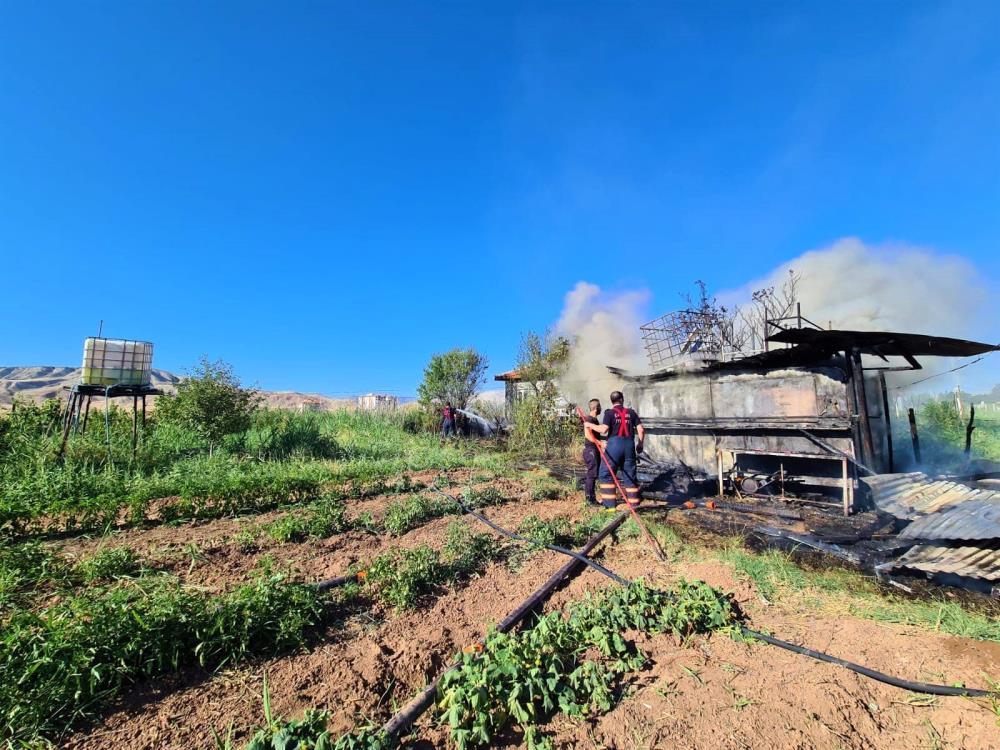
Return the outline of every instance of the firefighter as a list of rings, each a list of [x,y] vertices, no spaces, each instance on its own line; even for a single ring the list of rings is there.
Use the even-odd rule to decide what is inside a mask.
[[[442,411],[443,422],[442,420],[441,436],[442,441],[451,435],[457,436],[456,423],[456,413],[450,402],[446,401],[445,405]]]
[[[642,452],[645,432],[638,414],[632,408],[625,408],[623,394],[619,391],[615,391],[610,396],[612,407],[604,412],[602,424],[590,429],[606,437],[605,450],[607,464],[602,461],[599,467],[599,483],[601,503],[605,508],[612,509],[616,506],[616,488],[613,475],[620,475],[620,482],[626,494],[627,502],[633,506],[640,502],[636,468],[636,454]]]
[[[582,457],[586,467],[586,475],[584,485],[586,503],[593,505],[598,505],[595,491],[598,474],[598,469],[601,462],[596,442],[603,438],[591,428],[600,425],[601,405],[599,399],[591,399],[588,405],[589,413],[584,422],[584,436],[585,440]]]

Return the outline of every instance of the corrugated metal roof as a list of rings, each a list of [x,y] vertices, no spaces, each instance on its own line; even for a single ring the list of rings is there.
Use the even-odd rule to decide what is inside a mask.
[[[931,573],[947,573],[993,581],[1000,581],[1000,550],[972,546],[946,547],[931,545],[917,545],[891,564],[891,568],[909,568]]]
[[[976,495],[951,505],[941,511],[918,518],[908,525],[899,535],[899,539],[956,540],[987,540],[1000,538],[1000,493],[989,491],[979,491]]]
[[[980,491],[963,484],[946,480],[932,480],[920,471],[911,473],[887,474],[865,477],[861,479],[869,488],[872,499],[878,509],[902,519],[913,519],[925,514],[932,513],[946,506],[972,498]]]

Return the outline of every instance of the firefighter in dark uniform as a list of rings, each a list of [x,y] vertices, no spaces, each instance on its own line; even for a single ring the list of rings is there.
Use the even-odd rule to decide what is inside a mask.
[[[585,442],[582,456],[586,467],[586,475],[584,484],[585,492],[585,499],[588,504],[597,505],[596,488],[599,466],[601,462],[596,442],[602,439],[601,435],[594,431],[591,427],[600,425],[601,405],[599,399],[591,399],[588,406],[590,412],[584,421],[584,434]]]
[[[645,431],[638,414],[632,408],[625,408],[623,394],[619,391],[615,391],[610,396],[612,407],[604,412],[602,424],[591,429],[606,436],[605,455],[611,470],[602,460],[599,470],[599,484],[601,503],[605,508],[613,509],[616,505],[616,489],[612,472],[618,475],[629,505],[637,505],[640,501],[636,469],[637,453],[642,453]]]

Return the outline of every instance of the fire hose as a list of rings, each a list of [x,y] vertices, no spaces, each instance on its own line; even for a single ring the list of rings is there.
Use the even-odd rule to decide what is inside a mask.
[[[617,477],[617,473],[611,464],[599,440],[595,439],[591,433],[585,430],[588,441],[594,444],[617,489],[637,524],[657,558],[662,562],[667,562],[667,559],[661,548],[642,521],[637,512],[634,504],[630,502]],[[587,424],[585,415],[580,406],[576,406],[576,410],[583,426]]]

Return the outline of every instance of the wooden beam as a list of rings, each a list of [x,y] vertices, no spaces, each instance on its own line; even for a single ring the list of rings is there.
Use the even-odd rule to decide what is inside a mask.
[[[860,441],[862,450],[862,462],[872,467],[875,462],[875,455],[864,380],[864,373],[860,351],[856,348],[849,354],[852,362],[854,392],[859,420]]]
[[[889,406],[888,391],[884,371],[880,370],[878,374],[878,379],[882,400],[886,442],[888,471],[894,473],[894,461],[891,422],[889,411]]]
[[[921,464],[921,455],[916,420],[914,410],[913,408],[908,408],[908,419],[912,445],[913,449],[914,459],[917,464]]]
[[[975,416],[975,408],[974,404],[970,404],[970,413],[969,420],[966,427],[966,439],[964,453],[969,456],[971,449],[971,445],[972,433],[975,428],[974,422]]]

